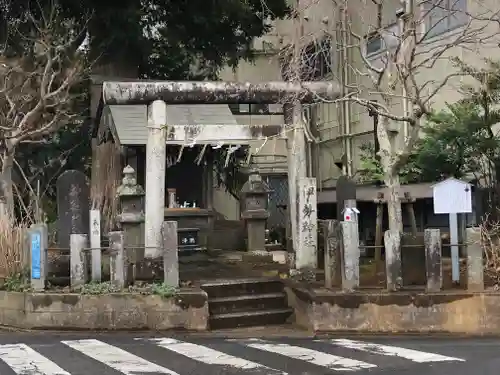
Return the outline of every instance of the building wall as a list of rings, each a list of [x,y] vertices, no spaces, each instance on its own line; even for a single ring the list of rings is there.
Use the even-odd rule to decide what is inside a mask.
[[[345,152],[345,146],[341,139],[343,132],[341,107],[337,104],[319,105],[318,126],[320,137],[319,152],[320,158],[319,165],[318,186],[323,188],[335,186],[335,182],[341,172],[335,164],[335,160],[339,160]],[[456,46],[448,49],[438,61],[430,68],[420,68],[416,76],[418,84],[421,88],[428,81],[427,92],[429,92],[441,82],[444,77],[453,72],[453,67],[450,61],[450,57],[458,57],[467,63],[478,67],[485,66],[484,58],[500,59],[499,36],[480,43],[471,43],[466,46]],[[359,148],[362,144],[373,141],[373,119],[369,117],[366,108],[353,103],[350,107],[350,132],[352,136],[352,171],[354,176],[359,169],[361,152]],[[359,35],[365,36],[375,29],[377,12],[373,2],[364,0],[350,0],[348,9],[350,28]],[[361,98],[377,99],[366,78],[361,76],[365,66],[360,57],[360,50],[352,39],[348,45],[353,46],[348,50],[350,69],[349,80],[350,85],[359,89]],[[471,83],[470,79],[459,77],[450,80],[431,101],[432,107],[436,109],[443,109],[446,104],[455,102],[462,97],[461,89],[465,83]],[[436,51],[438,47],[447,44],[452,44],[465,28],[460,27],[428,39],[418,51],[431,50]],[[472,0],[467,0],[467,11],[473,14],[484,13],[487,9],[495,11],[500,10],[500,3],[490,0],[479,2]],[[396,10],[401,7],[399,0],[384,0],[383,26],[393,25],[396,20]],[[391,111],[396,114],[403,114],[402,100],[395,99]],[[496,32],[495,26],[491,23],[489,27],[481,30],[480,36],[491,36]],[[478,30],[485,26],[484,22],[475,21],[467,28]],[[381,58],[381,54],[374,54],[368,57],[371,62],[376,62]],[[402,142],[404,130],[401,124],[398,142]],[[395,94],[401,92],[397,87]]]
[[[317,176],[319,189],[334,187],[342,171],[337,164],[342,161],[351,167],[351,174],[355,176],[360,168],[361,146],[374,140],[373,121],[364,107],[357,104],[342,105],[337,103],[315,105],[313,109],[316,118],[317,150],[318,161]],[[272,45],[278,50],[293,41],[299,40],[302,46],[328,35],[333,39],[331,79],[341,79],[343,62],[348,61],[349,67],[347,77],[349,85],[359,88],[362,98],[377,99],[371,88],[369,78],[363,75],[366,71],[361,56],[361,45],[351,38],[347,45],[347,61],[342,55],[338,44],[339,38],[339,21],[342,14],[332,0],[301,0],[301,28],[299,36],[291,20],[281,20],[276,22],[272,31],[266,36],[256,41],[256,48],[263,48]],[[459,57],[470,65],[481,66],[485,64],[483,58],[500,59],[499,37],[480,43],[469,43],[467,47],[457,46],[448,49],[439,61],[430,68],[420,68],[416,79],[420,85],[427,81],[428,92],[444,77],[453,70],[449,57]],[[254,63],[244,62],[234,71],[227,69],[222,74],[222,79],[245,81],[281,80],[279,60],[275,52],[258,55]],[[350,0],[347,11],[349,28],[362,38],[375,30],[377,23],[377,8],[372,0]],[[462,96],[460,88],[471,81],[463,78],[450,79],[431,102],[434,109],[441,109],[448,103],[456,102]],[[483,18],[489,13],[500,10],[500,4],[496,0],[453,0],[452,4],[465,1],[468,12],[474,15],[483,14]],[[453,42],[464,28],[462,26],[428,39],[421,49],[434,49],[438,46]],[[382,19],[383,26],[393,26],[397,20],[396,13],[401,6],[400,0],[384,0]],[[281,155],[273,160],[282,160],[282,165],[286,166],[286,148],[284,140],[265,143],[260,151],[261,155]],[[403,114],[403,100],[395,98],[391,110],[394,114]],[[481,35],[492,35],[496,30],[492,25],[481,30]],[[477,29],[486,25],[478,20],[466,27]],[[375,53],[369,56],[370,61],[376,63],[382,54]],[[400,126],[398,143],[402,142],[404,135],[404,127]],[[346,141],[345,133],[351,134],[350,141]],[[346,121],[349,125],[346,130]],[[402,88],[396,88],[396,92]]]

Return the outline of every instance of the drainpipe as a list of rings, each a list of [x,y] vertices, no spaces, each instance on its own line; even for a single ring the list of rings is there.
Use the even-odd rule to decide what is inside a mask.
[[[341,38],[342,43],[341,54],[341,61],[345,62],[348,61],[348,54],[347,47],[349,40],[347,30],[347,25],[348,19],[346,6],[344,5],[341,10]],[[344,168],[344,174],[349,177],[352,176],[352,138],[348,136],[344,141],[344,148],[346,155],[346,164]],[[345,134],[350,136],[351,130],[351,123],[350,125],[351,118],[350,114],[351,108],[351,103],[348,101],[343,102],[342,120],[344,123]],[[341,84],[342,96],[347,95],[347,87],[349,80],[349,76],[348,65],[344,63],[342,66],[342,82]]]

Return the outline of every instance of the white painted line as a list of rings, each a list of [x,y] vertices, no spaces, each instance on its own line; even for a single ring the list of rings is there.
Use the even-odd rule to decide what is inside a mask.
[[[191,343],[185,342],[170,338],[147,339],[159,346],[200,362],[210,365],[219,365],[231,367],[240,370],[258,370],[264,374],[281,374],[286,375],[286,373],[242,358],[233,356],[204,346]],[[144,339],[136,339],[140,341]]]
[[[238,340],[230,340],[247,346],[253,348],[286,356],[290,358],[307,362],[315,365],[320,366],[336,371],[353,371],[377,367],[376,365],[352,359],[342,357],[306,348],[256,339]]]
[[[342,347],[380,355],[401,357],[419,363],[453,361],[465,361],[464,359],[446,356],[438,354],[425,352],[393,346],[370,343],[346,339],[333,339],[328,341],[331,343]],[[319,342],[325,342],[322,340],[315,340]]]
[[[16,374],[21,375],[71,375],[56,364],[24,344],[11,344],[9,345],[0,345],[0,359],[8,365]]]
[[[62,343],[79,352],[114,369],[127,375],[147,374],[148,373],[163,374],[178,375],[177,373],[168,369],[148,361],[124,350],[94,339],[83,340],[62,341]]]

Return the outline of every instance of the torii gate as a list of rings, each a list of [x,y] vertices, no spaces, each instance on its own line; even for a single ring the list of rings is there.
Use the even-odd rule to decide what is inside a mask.
[[[144,104],[148,105],[148,135],[146,147],[146,182],[145,217],[145,258],[156,258],[161,256],[162,240],[161,230],[164,217],[165,196],[166,130],[168,124],[166,104],[272,104],[284,102],[312,103],[322,98],[330,100],[339,98],[340,92],[338,84],[331,81],[294,83],[281,81],[260,83],[211,81],[148,81],[136,82],[103,82],[103,103],[109,105],[121,105]],[[292,266],[298,270],[317,267],[317,239],[315,235],[307,246],[301,246],[297,242],[300,218],[297,212],[298,196],[296,169],[305,156],[292,152],[288,161],[289,203],[290,201],[289,217],[292,223],[292,243],[295,259],[303,259]],[[292,116],[285,114],[285,123],[292,124]]]

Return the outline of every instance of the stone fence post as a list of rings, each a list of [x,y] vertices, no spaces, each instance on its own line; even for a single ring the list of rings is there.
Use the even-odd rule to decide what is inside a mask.
[[[334,284],[339,285],[341,284],[341,248],[342,250],[341,227],[339,221],[335,220],[327,220],[323,221],[324,253],[325,287],[332,288]]]
[[[475,292],[480,292],[484,291],[484,271],[483,250],[481,242],[481,233],[479,228],[466,228],[467,248],[467,290]]]
[[[385,252],[386,272],[387,291],[397,291],[401,289],[403,282],[402,278],[401,255],[401,233],[398,231],[393,231],[389,230],[384,233]]]
[[[85,234],[70,234],[70,284],[71,288],[73,288],[81,286],[87,282],[88,275],[87,262],[87,256],[85,252],[88,246],[88,236]]]
[[[126,255],[124,239],[124,231],[115,231],[109,233],[110,262],[110,281],[116,286],[120,288],[125,288],[128,284],[129,280],[128,275],[128,260]]]
[[[92,281],[99,282],[101,281],[102,256],[101,247],[101,213],[99,209],[92,209],[89,216],[90,218],[90,236],[89,243],[90,241],[91,271],[91,277]]]
[[[179,284],[179,273],[178,250],[178,242],[177,221],[164,221],[162,226],[163,244],[163,252],[164,284],[171,286],[178,288]]]
[[[439,229],[425,229],[424,234],[425,257],[426,265],[426,292],[437,292],[441,290],[443,286],[442,254],[441,235]]]
[[[342,263],[342,289],[346,291],[352,291],[359,288],[360,283],[359,262],[360,258],[359,237],[358,223],[356,219],[355,221],[341,221],[343,250]]]

